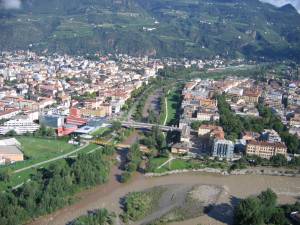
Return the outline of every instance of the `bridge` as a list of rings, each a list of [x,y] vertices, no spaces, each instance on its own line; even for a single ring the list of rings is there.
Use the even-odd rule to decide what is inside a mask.
[[[134,121],[130,122],[121,121],[122,126],[128,128],[145,129],[150,130],[154,127],[158,127],[161,130],[166,132],[171,131],[177,131],[181,132],[182,130],[181,128],[170,126],[160,125],[147,123],[135,122]]]

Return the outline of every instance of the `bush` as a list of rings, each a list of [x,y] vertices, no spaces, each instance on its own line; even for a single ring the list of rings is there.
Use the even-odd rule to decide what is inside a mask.
[[[124,172],[121,176],[120,181],[121,183],[125,183],[129,181],[131,178],[131,173],[126,171],[127,172]]]
[[[100,209],[92,212],[87,215],[83,216],[80,217],[70,224],[73,225],[113,225],[114,223],[114,219],[115,215],[111,213],[107,212],[109,211],[105,209]]]
[[[7,182],[10,180],[11,174],[11,170],[9,169],[4,169],[0,171],[0,181]]]
[[[129,217],[131,220],[136,221],[144,217],[151,209],[151,205],[152,199],[151,201],[151,196],[148,195],[148,193],[142,192],[135,192],[128,194],[126,197],[124,207],[126,213]]]

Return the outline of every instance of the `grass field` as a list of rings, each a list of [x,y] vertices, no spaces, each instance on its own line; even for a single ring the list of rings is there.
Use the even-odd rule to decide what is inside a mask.
[[[65,154],[77,148],[78,147],[67,143],[67,140],[63,139],[47,139],[31,137],[19,137],[18,140],[21,144],[21,147],[24,154],[26,160],[22,162],[19,162],[9,166],[13,170],[22,168],[32,164],[44,161],[48,159],[53,158],[60,155]]]
[[[108,127],[101,127],[98,129],[93,132],[92,131],[92,136],[102,136],[104,133],[109,131],[111,129]]]
[[[25,160],[26,161],[3,167],[0,167],[0,171],[7,168],[14,170],[22,168],[26,166],[29,166],[35,163],[44,161],[45,160],[53,158],[60,155],[65,154],[77,148],[77,146],[73,146],[69,144],[64,140],[51,140],[43,139],[28,137],[22,137],[17,139],[22,143],[22,147],[24,152],[29,159]],[[11,177],[9,182],[5,183],[0,181],[0,191],[9,188],[13,187],[27,181],[35,170],[34,168],[18,173],[12,173]],[[80,152],[88,153],[99,147],[98,145],[91,144],[84,148]],[[46,168],[50,164],[54,162],[50,162],[38,168]],[[75,156],[79,153],[75,153],[71,157]]]
[[[158,158],[154,158],[150,160],[150,172],[158,173],[162,173],[175,170],[193,169],[210,168],[228,169],[228,163],[225,162],[211,161],[206,162],[198,160],[191,160],[179,159],[175,159],[163,166],[164,167],[158,168],[158,167],[168,160],[168,158],[162,157]]]
[[[177,110],[180,98],[180,94],[178,89],[172,89],[169,94],[167,98],[168,110],[167,125],[172,125],[176,124],[176,120],[177,120],[176,116],[177,114]]]

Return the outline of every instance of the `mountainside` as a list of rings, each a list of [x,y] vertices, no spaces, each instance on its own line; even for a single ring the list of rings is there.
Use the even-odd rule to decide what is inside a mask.
[[[243,55],[251,58],[262,57],[274,59],[290,58],[289,59],[300,59],[300,15],[290,4],[279,8],[263,3],[257,0],[123,0],[23,0],[21,10],[8,10],[0,9],[0,50],[26,49],[41,50],[47,49],[52,52],[64,52],[72,54],[80,54],[97,51],[108,52],[114,51],[136,55],[143,54],[159,56],[184,57],[205,57],[219,54],[225,57],[234,57]]]

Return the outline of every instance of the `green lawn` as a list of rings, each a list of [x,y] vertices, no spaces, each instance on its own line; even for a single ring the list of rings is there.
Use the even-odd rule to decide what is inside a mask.
[[[167,125],[174,125],[176,122],[176,114],[179,102],[180,97],[180,93],[179,93],[178,89],[172,89],[169,94],[167,98],[168,104],[168,112]]]
[[[12,165],[8,166],[13,169],[13,170],[22,168],[32,164],[47,160],[48,159],[53,158],[60,155],[65,154],[71,151],[76,149],[78,146],[73,146],[75,145],[68,144],[66,139],[49,139],[30,137],[17,137],[18,141],[21,143],[21,147],[25,157],[25,161],[16,163]]]
[[[37,138],[27,137],[17,138],[22,144],[22,146],[26,155],[31,158],[22,162],[11,165],[4,167],[0,167],[0,170],[6,168],[11,168],[12,170],[19,169],[32,164],[46,160],[71,151],[76,149],[78,147],[67,144],[67,142],[63,140],[55,141],[57,140],[46,140]],[[9,188],[13,187],[27,181],[35,170],[34,168],[15,174],[14,172],[11,176],[10,181],[6,183],[0,181],[0,191]],[[88,153],[99,147],[98,145],[91,144],[81,150],[80,152]],[[46,164],[38,168],[46,168],[50,164],[55,162],[51,162]],[[35,144],[35,146],[31,148],[30,144]],[[70,157],[75,157],[78,153],[75,154]],[[60,145],[62,147],[56,147]],[[42,151],[49,151],[45,152]]]
[[[162,173],[175,170],[192,169],[199,169],[207,167],[210,168],[215,168],[224,169],[224,170],[228,169],[228,163],[224,162],[220,162],[211,160],[207,162],[206,162],[199,160],[195,160],[175,159],[170,162],[172,163],[169,163],[158,169],[158,167],[168,160],[168,158],[162,157],[160,158],[155,158],[151,159],[149,164],[150,166],[150,172],[158,173]]]
[[[108,127],[101,127],[98,129],[93,132],[92,131],[92,136],[101,136],[106,132],[110,130],[110,128]]]

